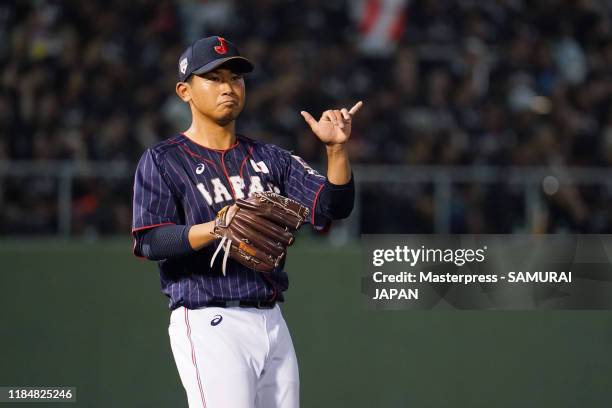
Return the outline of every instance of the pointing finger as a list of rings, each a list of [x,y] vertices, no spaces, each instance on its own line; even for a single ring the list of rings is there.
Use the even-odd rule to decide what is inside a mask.
[[[363,106],[363,102],[361,101],[359,101],[350,109],[349,114],[353,115]]]
[[[317,123],[316,119],[309,113],[305,111],[302,111],[300,112],[303,117],[308,125],[312,127],[316,125]]]

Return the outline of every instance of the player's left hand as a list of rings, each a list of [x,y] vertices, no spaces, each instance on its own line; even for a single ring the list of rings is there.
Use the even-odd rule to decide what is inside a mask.
[[[359,100],[349,111],[345,108],[325,111],[318,122],[310,113],[301,110],[301,114],[307,123],[318,138],[328,146],[342,144],[346,143],[350,137],[352,119],[355,113],[363,106],[363,102]]]

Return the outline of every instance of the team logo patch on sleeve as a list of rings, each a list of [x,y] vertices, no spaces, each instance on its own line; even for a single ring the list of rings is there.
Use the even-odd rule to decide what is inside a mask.
[[[255,161],[251,159],[250,162],[251,165],[256,172],[260,173],[264,173],[268,174],[269,172],[269,170],[267,166],[263,161],[255,162]]]
[[[321,177],[324,177],[314,169],[307,164],[300,156],[295,155],[291,155],[292,158],[296,160],[299,164],[303,166],[307,173],[313,175]]]

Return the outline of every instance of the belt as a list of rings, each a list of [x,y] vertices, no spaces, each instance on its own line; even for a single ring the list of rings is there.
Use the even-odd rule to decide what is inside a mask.
[[[257,301],[233,300],[235,301],[216,301],[208,302],[204,307],[220,307],[224,308],[231,307],[253,308],[262,309],[271,309],[275,307],[277,301],[267,301],[263,300]]]

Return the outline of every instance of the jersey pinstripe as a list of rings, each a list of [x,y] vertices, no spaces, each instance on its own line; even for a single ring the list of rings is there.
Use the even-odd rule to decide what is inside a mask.
[[[253,140],[238,134],[236,143],[227,150],[215,150],[197,144],[181,133],[146,150],[138,163],[134,183],[132,233],[136,236],[140,231],[165,224],[192,225],[212,221],[219,210],[239,198],[245,198],[257,191],[273,191],[298,201],[312,210],[312,218],[308,221],[319,229],[329,222],[329,218],[317,210],[317,198],[327,179],[311,168],[300,158],[277,146]],[[219,261],[210,269],[210,259],[218,243],[214,243],[191,255],[181,258],[158,261],[162,292],[169,297],[171,310],[183,305],[191,310],[201,307],[212,301],[249,300],[283,300],[282,292],[288,288],[288,278],[284,268],[284,262],[270,274],[264,274],[250,269],[230,259],[227,264],[226,277],[222,274]]]

